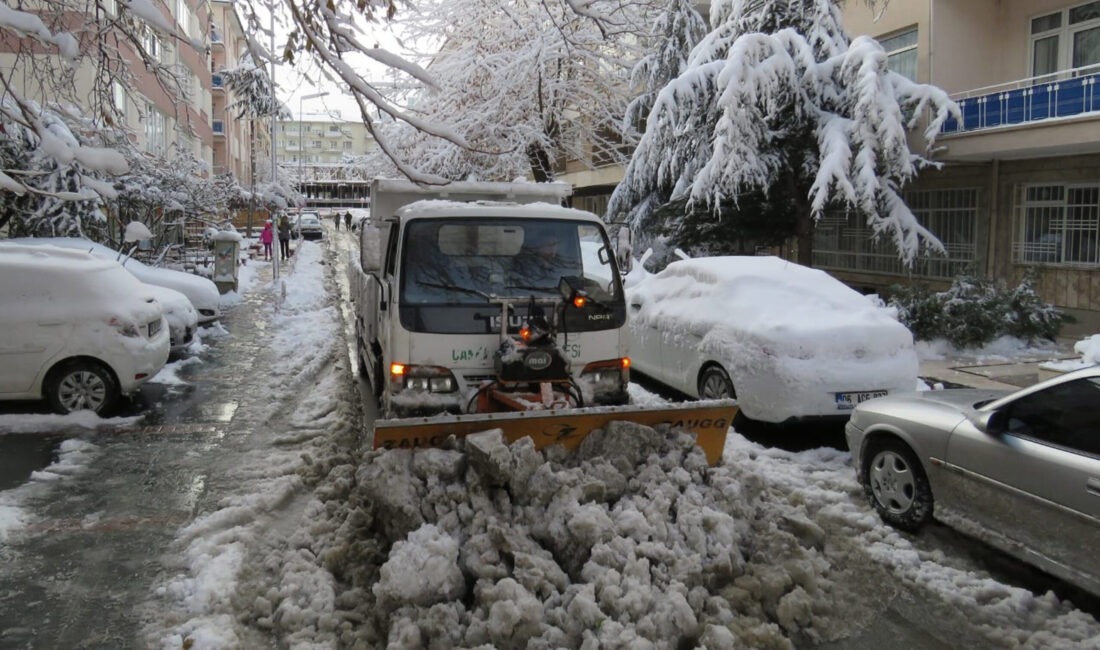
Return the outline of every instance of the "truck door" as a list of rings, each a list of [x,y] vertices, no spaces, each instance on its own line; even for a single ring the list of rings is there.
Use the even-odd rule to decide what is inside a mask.
[[[396,309],[397,305],[396,297],[394,293],[397,287],[396,276],[396,262],[398,255],[398,240],[400,232],[400,222],[393,222],[388,228],[386,244],[384,251],[380,282],[381,289],[375,298],[377,302],[378,326],[377,336],[383,348],[383,377],[389,376],[387,366],[392,360],[392,339],[391,335],[393,324],[397,317]]]

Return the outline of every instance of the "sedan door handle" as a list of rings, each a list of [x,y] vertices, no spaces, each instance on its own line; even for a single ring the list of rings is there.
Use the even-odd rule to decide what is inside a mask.
[[[640,310],[640,309],[642,305],[639,303],[631,303],[631,308],[635,310]]]
[[[1086,482],[1086,490],[1091,494],[1096,496],[1100,496],[1100,478],[1089,478]]]

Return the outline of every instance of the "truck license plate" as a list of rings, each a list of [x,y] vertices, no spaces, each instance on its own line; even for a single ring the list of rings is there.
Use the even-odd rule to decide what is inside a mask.
[[[835,394],[835,397],[838,410],[851,410],[858,404],[879,397],[885,397],[889,392],[885,390],[876,390],[872,391],[852,392],[840,392]]]

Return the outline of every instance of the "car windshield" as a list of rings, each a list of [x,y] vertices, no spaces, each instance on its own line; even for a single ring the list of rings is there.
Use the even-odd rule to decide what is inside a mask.
[[[403,304],[483,304],[498,298],[558,298],[560,281],[565,277],[573,287],[584,290],[592,300],[610,303],[621,300],[621,288],[610,247],[601,228],[595,224],[578,221],[494,218],[468,218],[464,219],[423,219],[411,221],[405,228],[403,250],[401,296]]]

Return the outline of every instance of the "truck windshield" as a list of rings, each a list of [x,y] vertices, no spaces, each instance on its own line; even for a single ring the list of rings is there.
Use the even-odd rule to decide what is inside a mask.
[[[500,298],[557,298],[561,279],[567,276],[575,286],[580,282],[592,300],[610,303],[621,302],[621,288],[612,252],[602,228],[592,223],[563,220],[479,218],[455,219],[413,219],[406,226],[401,269],[401,303],[405,305],[484,304]]]

